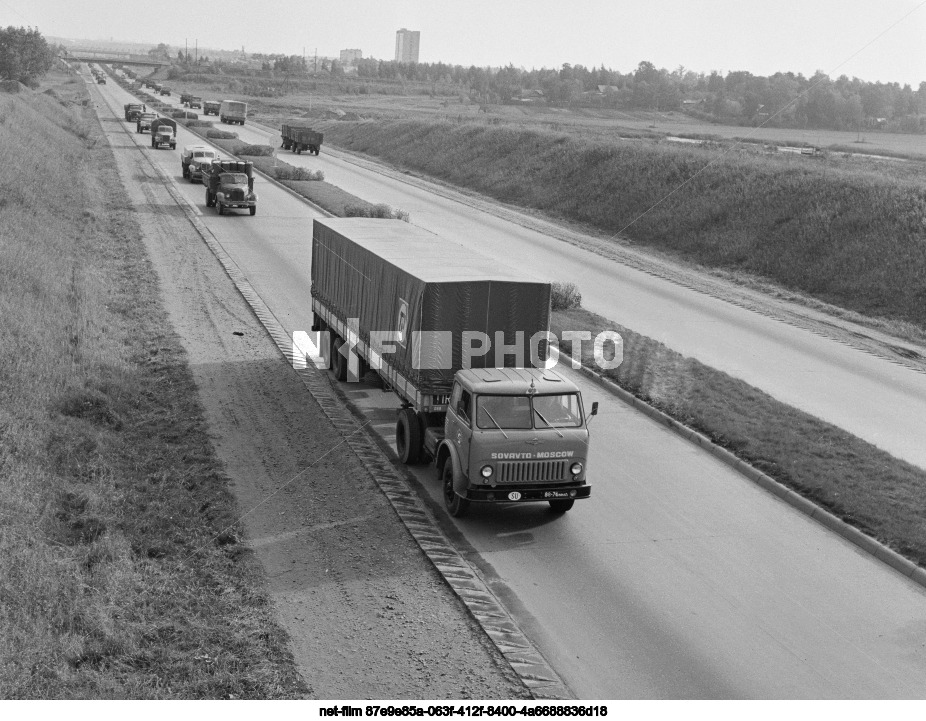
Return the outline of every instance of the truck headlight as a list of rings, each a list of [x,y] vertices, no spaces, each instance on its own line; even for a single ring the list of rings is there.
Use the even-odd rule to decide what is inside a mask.
[[[482,477],[488,479],[493,475],[493,469],[491,465],[486,465],[481,468],[480,474],[481,472]]]
[[[571,465],[570,472],[574,475],[578,475],[582,473],[583,467],[582,463],[577,462]]]

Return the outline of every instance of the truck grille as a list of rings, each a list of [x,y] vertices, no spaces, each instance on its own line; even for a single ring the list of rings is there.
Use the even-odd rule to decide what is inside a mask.
[[[545,461],[502,462],[498,464],[497,482],[501,484],[559,481],[567,480],[567,461],[559,460]]]
[[[232,201],[245,201],[245,194],[244,190],[240,189],[232,189],[229,194],[229,199]]]

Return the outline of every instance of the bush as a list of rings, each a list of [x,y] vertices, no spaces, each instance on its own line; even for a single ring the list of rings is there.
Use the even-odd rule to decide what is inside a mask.
[[[238,137],[237,133],[211,128],[207,130],[206,135],[207,138],[222,139],[237,139]]]
[[[188,127],[198,127],[213,128],[213,121],[198,119],[193,119],[188,122],[184,124]]]
[[[274,148],[268,145],[254,145],[248,144],[241,147],[237,152],[237,154],[245,156],[272,156]]]
[[[273,170],[274,177],[278,180],[307,181],[324,181],[324,172],[320,170],[309,170],[304,168],[285,165],[275,167]]]
[[[391,219],[399,219],[409,223],[409,213],[398,209],[393,210],[388,204],[378,204],[374,205],[366,204],[352,204],[344,206],[344,217],[361,217]]]
[[[581,307],[581,293],[576,285],[571,282],[552,282],[551,301],[551,306],[553,311],[573,309]]]

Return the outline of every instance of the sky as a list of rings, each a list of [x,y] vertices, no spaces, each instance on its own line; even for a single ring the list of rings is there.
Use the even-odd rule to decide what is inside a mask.
[[[630,72],[643,60],[673,71],[680,66],[698,72],[745,70],[760,76],[786,70],[810,76],[820,69],[834,79],[843,74],[869,81],[909,83],[915,90],[926,77],[926,0],[584,0],[333,0],[220,0],[213,2],[182,0],[145,0],[139,4],[120,0],[0,0],[0,26],[34,26],[45,36],[167,44],[176,49],[199,47],[294,55],[337,57],[341,49],[358,48],[365,57],[393,60],[397,29],[420,30],[420,61],[469,66],[561,67],[565,63]]]

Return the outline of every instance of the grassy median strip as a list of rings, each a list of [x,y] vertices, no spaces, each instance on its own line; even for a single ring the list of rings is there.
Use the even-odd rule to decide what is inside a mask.
[[[593,338],[602,330],[616,330],[624,339],[624,361],[617,369],[602,371],[602,375],[628,391],[709,438],[758,469],[920,565],[926,567],[926,473],[836,427],[782,403],[746,383],[682,355],[656,341],[580,308],[554,312],[552,330],[559,338],[564,330],[589,330]],[[582,364],[594,369],[592,343],[582,343]],[[569,355],[572,351],[571,342],[563,341],[560,349]]]
[[[158,285],[95,115],[80,105],[88,96],[84,83],[57,77],[48,92],[0,96],[0,162],[5,169],[0,234],[0,476],[0,697],[9,698],[292,698],[307,692],[294,669],[283,633],[274,623],[258,565],[229,529],[238,513],[210,440],[185,355],[160,305]]]

